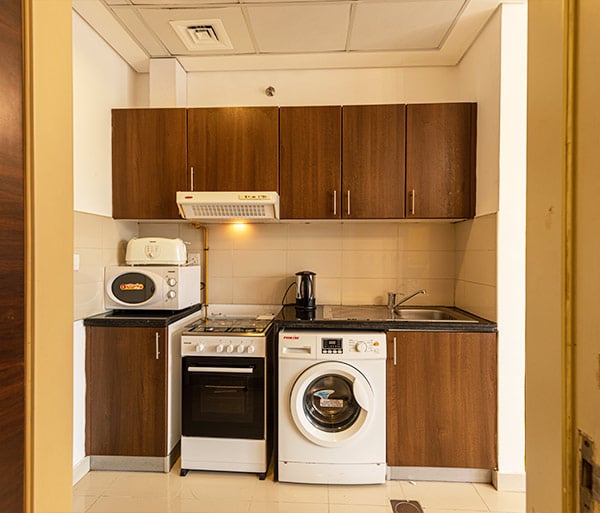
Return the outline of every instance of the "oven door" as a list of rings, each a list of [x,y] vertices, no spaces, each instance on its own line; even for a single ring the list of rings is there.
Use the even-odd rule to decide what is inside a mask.
[[[229,357],[203,357],[189,356],[183,358],[182,379],[182,435],[189,437],[204,437],[250,439],[263,439],[265,435],[265,364],[263,358]]]

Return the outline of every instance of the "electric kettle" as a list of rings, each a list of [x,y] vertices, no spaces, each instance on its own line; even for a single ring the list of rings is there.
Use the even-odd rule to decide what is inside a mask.
[[[309,271],[301,271],[296,273],[296,310],[314,310],[316,307],[316,273]]]

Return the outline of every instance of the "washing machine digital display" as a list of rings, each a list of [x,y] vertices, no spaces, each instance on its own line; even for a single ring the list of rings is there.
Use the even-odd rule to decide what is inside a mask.
[[[343,354],[342,338],[322,338],[322,354]]]

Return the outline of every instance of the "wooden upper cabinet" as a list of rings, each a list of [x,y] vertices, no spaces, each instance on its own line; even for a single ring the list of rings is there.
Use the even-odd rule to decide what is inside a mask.
[[[389,332],[387,336],[387,462],[388,466],[411,466],[491,469],[497,468],[497,408],[496,333],[402,332]]]
[[[364,106],[343,106],[343,128],[342,217],[352,219],[387,219],[404,218],[405,178],[405,123],[406,105],[368,105]]]
[[[168,365],[167,330],[163,328],[137,327],[133,328],[117,327],[87,327],[86,369],[87,379],[87,406],[86,435],[87,453],[92,455],[165,457],[168,453],[167,426],[167,383]]]
[[[341,106],[326,106],[324,107],[281,107],[280,112],[280,199],[282,219],[339,219],[341,208]]]
[[[239,108],[202,108],[188,109],[188,137],[187,146],[189,167],[193,169],[193,190],[202,191],[278,191],[278,147],[279,114],[277,107],[241,107]]]
[[[443,103],[441,104],[416,104],[407,106],[406,184],[407,218],[468,218],[474,216],[475,206],[476,111],[476,103]]]
[[[176,191],[188,189],[187,176],[186,147],[187,134],[185,109],[120,109],[112,111],[112,169],[113,215],[114,219],[179,219],[176,202]]]

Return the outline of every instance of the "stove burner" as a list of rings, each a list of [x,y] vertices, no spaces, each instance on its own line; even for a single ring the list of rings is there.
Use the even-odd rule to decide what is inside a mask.
[[[237,318],[227,319],[209,319],[205,321],[194,325],[188,331],[188,333],[199,334],[220,334],[224,333],[239,334],[260,334],[265,332],[271,324],[271,320],[241,319]]]

